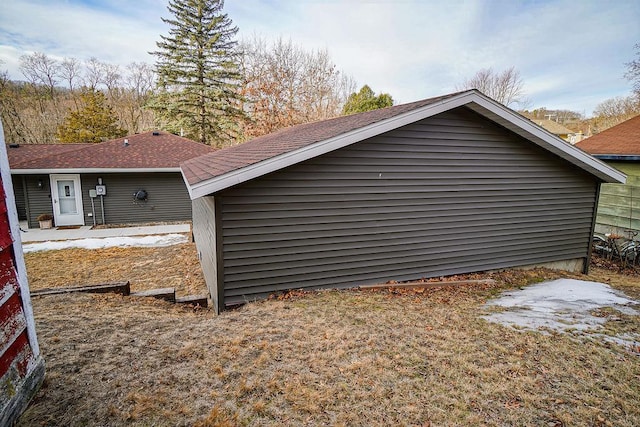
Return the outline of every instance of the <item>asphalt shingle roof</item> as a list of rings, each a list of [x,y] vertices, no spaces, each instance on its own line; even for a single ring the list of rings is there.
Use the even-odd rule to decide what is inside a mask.
[[[213,152],[213,148],[197,142],[165,132],[154,131],[129,136],[95,144],[50,144],[22,145],[18,148],[7,147],[10,166],[13,169],[142,169],[177,168],[183,161]],[[124,143],[126,138],[128,145]]]
[[[640,115],[639,115],[580,142],[576,144],[577,147],[593,155],[640,155]]]
[[[199,157],[188,160],[181,164],[182,171],[189,185],[193,185],[286,153],[294,151],[317,142],[326,140],[372,124],[455,96],[460,93],[454,93],[448,95],[351,115],[289,127],[267,135],[253,139],[245,143],[227,148]]]
[[[571,134],[576,132],[567,128],[561,124],[551,120],[547,119],[532,119],[533,122],[542,127],[555,135]]]

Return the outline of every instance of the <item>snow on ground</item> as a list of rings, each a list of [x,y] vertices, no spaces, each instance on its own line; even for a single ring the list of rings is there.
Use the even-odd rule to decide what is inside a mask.
[[[634,315],[640,315],[636,308],[639,302],[629,298],[621,292],[615,290],[603,283],[583,281],[571,279],[559,279],[529,286],[520,290],[506,292],[502,297],[488,302],[485,307],[502,307],[507,310],[492,313],[483,317],[492,322],[529,329],[547,328],[558,331],[575,330],[583,331],[587,330],[596,330],[605,322],[607,318],[593,316],[589,312],[604,307],[611,307],[625,314]],[[634,337],[626,336],[613,340],[624,343],[640,341],[640,334]]]
[[[158,235],[136,236],[80,239],[74,240],[51,241],[23,244],[23,250],[25,253],[38,251],[55,250],[73,248],[96,249],[111,247],[153,247],[168,246],[176,244],[186,243],[188,239],[187,235],[183,234],[162,234]]]

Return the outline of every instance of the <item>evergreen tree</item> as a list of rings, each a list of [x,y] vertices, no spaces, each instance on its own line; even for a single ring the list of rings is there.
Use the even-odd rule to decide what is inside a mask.
[[[343,109],[343,114],[351,114],[373,110],[388,107],[393,105],[393,98],[388,94],[381,94],[376,96],[372,89],[368,85],[364,85],[358,93],[351,93],[348,98]]]
[[[85,90],[80,96],[80,100],[81,108],[77,111],[71,112],[57,130],[57,138],[60,142],[67,143],[96,143],[126,135],[126,130],[119,128],[117,124],[117,118],[110,107],[106,103],[104,94],[102,92],[93,90]]]
[[[240,79],[235,37],[238,30],[227,15],[222,12],[224,0],[170,0],[168,8],[174,18],[162,20],[170,26],[168,36],[161,36],[161,41],[157,42],[159,50],[153,53],[157,58],[158,92],[149,106],[156,112],[159,126],[175,133],[180,133],[195,140],[218,147],[227,144],[236,137],[238,121],[243,115],[240,105],[238,90]]]

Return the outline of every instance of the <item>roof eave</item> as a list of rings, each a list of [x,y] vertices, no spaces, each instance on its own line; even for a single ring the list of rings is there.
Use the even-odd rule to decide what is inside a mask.
[[[626,182],[626,175],[582,151],[530,121],[477,91],[472,90],[433,103],[337,136],[311,144],[296,150],[279,155],[207,180],[190,184],[183,173],[191,198],[193,199],[212,194],[261,176],[341,148],[458,107],[465,106],[513,132],[530,140],[536,144],[583,169],[605,182],[622,183]]]
[[[149,172],[153,173],[166,172],[181,172],[180,167],[165,167],[163,168],[46,168],[36,169],[22,168],[11,169],[11,174],[16,175],[50,174],[71,173],[137,173]]]

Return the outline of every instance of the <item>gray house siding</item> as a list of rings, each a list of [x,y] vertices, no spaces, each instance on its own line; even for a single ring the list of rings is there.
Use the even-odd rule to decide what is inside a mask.
[[[217,221],[223,249],[217,261],[217,275],[222,278],[224,304],[233,304],[264,297],[275,291],[296,288],[350,287],[396,280],[407,280],[581,258],[587,257],[598,184],[596,178],[464,108],[458,108],[248,182],[215,195],[219,204]]]
[[[104,198],[105,220],[107,224],[122,224],[162,221],[191,220],[191,201],[180,173],[117,173],[81,174],[83,202],[85,217],[85,224],[90,225],[94,222],[87,214],[91,212],[91,199],[89,195],[89,190],[94,189],[98,182],[98,177],[103,178],[103,183],[107,188],[107,194]],[[139,189],[144,189],[148,194],[148,199],[144,201],[135,201],[133,195]],[[101,224],[100,196],[94,200],[97,224]]]
[[[18,218],[20,221],[27,220],[28,216],[27,209],[25,191],[25,182],[24,184],[25,177],[21,176],[12,177],[12,181]]]
[[[213,302],[214,309],[219,312],[221,308],[222,296],[219,296],[218,275],[217,265],[218,247],[216,229],[216,205],[214,197],[202,197],[193,201],[192,209],[193,213],[193,235],[197,245],[198,255],[209,292]]]
[[[22,176],[13,176],[12,178],[17,185],[22,184],[21,191],[25,198],[25,214],[27,217],[29,228],[37,228],[38,224],[37,217],[41,214],[48,214],[53,215],[53,208],[51,198],[49,175],[24,175]],[[42,181],[42,187],[38,188],[38,181]]]
[[[107,194],[104,199],[105,220],[107,224],[123,224],[168,221],[191,221],[191,202],[180,172],[168,172],[166,173],[117,173],[81,174],[81,182],[85,225],[93,225],[93,219],[89,215],[92,211],[89,190],[94,189],[98,182],[98,177],[102,178],[107,188]],[[14,175],[16,194],[21,193],[25,201],[23,210],[28,217],[29,228],[38,228],[37,216],[44,213],[53,214],[49,175]],[[134,201],[133,193],[142,188],[148,193],[148,201]],[[97,225],[103,223],[99,196],[94,200]],[[38,180],[43,181],[43,188],[38,188]],[[16,208],[21,209],[19,200]]]

